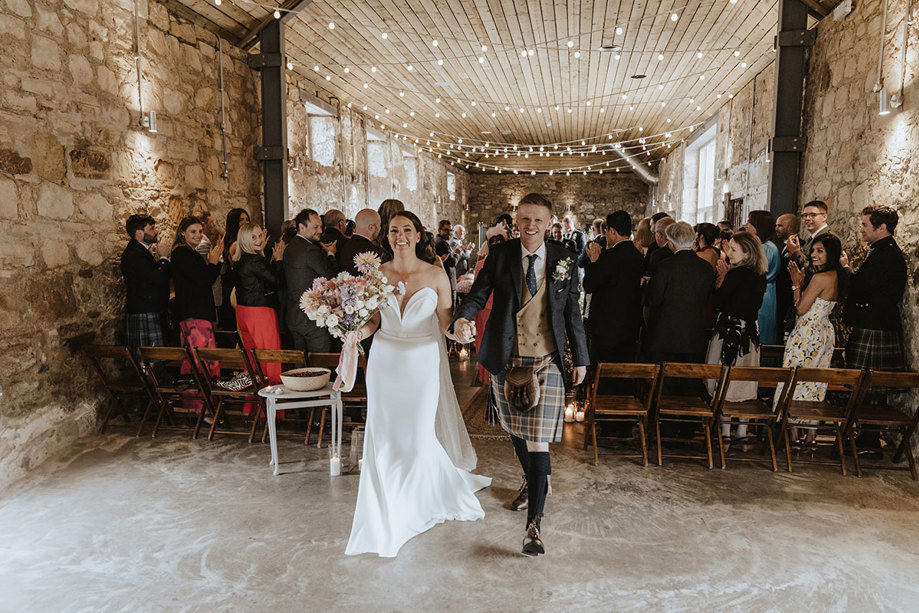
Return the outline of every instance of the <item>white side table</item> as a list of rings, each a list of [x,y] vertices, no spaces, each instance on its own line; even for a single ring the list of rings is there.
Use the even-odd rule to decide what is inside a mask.
[[[330,474],[334,476],[340,475],[343,406],[340,393],[334,390],[331,380],[324,388],[307,392],[292,391],[281,385],[269,386],[259,390],[258,394],[266,399],[267,419],[270,440],[271,454],[270,465],[273,465],[275,477],[279,474],[276,423],[276,414],[278,410],[309,408],[329,406],[331,410],[332,420]]]

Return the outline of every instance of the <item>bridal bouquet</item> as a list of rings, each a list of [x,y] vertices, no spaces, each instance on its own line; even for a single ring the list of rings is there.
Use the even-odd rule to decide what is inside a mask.
[[[312,288],[304,292],[299,301],[300,308],[319,327],[326,328],[333,337],[342,339],[343,348],[339,364],[336,372],[338,376],[333,387],[337,391],[351,391],[356,375],[358,355],[364,351],[359,342],[359,330],[378,312],[389,305],[388,299],[396,290],[380,272],[380,259],[375,253],[365,252],[355,256],[354,261],[360,276],[354,276],[345,271],[330,279],[321,277],[314,280]]]

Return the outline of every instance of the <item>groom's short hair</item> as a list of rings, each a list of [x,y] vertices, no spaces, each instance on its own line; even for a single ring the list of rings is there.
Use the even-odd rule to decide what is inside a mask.
[[[546,207],[551,215],[553,208],[551,201],[544,195],[537,193],[530,193],[526,195],[519,201],[518,206],[529,205],[536,205]]]

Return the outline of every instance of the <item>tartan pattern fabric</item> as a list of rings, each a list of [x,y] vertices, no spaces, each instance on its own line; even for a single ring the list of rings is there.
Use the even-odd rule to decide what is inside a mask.
[[[165,346],[164,336],[160,322],[160,317],[159,313],[154,312],[152,313],[126,313],[126,341],[128,346],[133,347],[147,346],[154,347],[160,347]]]
[[[900,333],[896,331],[887,331],[858,328],[852,328],[845,350],[845,360],[848,368],[890,371],[901,371],[906,369],[903,347]]]
[[[504,394],[505,372],[490,377],[492,395],[499,423],[508,433],[528,441],[537,442],[559,442],[562,437],[565,390],[563,374],[559,366],[551,357],[527,357],[512,355],[509,367],[529,366],[548,361],[548,365],[537,374],[540,387],[540,401],[538,406],[528,412],[520,412],[510,406]]]

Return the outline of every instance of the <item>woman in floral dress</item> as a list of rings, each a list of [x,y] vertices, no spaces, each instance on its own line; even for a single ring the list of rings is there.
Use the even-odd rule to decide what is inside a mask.
[[[847,273],[840,263],[842,249],[840,240],[835,235],[827,234],[816,239],[812,246],[811,261],[815,273],[808,282],[804,273],[793,260],[789,263],[789,267],[797,316],[796,323],[786,343],[783,359],[783,367],[800,366],[814,368],[830,367],[835,344],[835,331],[829,317],[844,294],[847,280]],[[810,382],[796,384],[793,400],[824,401],[827,384]],[[815,441],[816,428],[805,428],[806,432],[804,443],[810,445]],[[792,439],[798,441],[798,428],[792,430]],[[778,387],[775,398],[781,397],[781,386]]]

